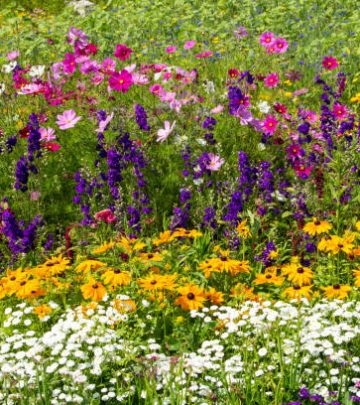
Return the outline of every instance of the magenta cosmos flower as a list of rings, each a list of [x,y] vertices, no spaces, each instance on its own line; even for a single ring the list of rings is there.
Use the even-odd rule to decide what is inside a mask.
[[[70,53],[66,53],[65,55],[65,59],[63,61],[63,71],[68,74],[72,74],[76,70],[77,64],[74,54]]]
[[[322,62],[322,66],[326,69],[328,70],[332,70],[336,69],[339,65],[339,64],[336,58],[329,56],[325,56]]]
[[[260,44],[264,46],[267,46],[271,44],[275,41],[275,35],[271,32],[264,32],[264,33],[260,35],[259,40]]]
[[[77,116],[76,117],[76,112],[73,110],[65,110],[62,115],[57,115],[57,122],[56,122],[60,129],[63,130],[71,128],[75,126],[77,122],[82,118]]]
[[[263,131],[267,133],[268,134],[272,135],[276,130],[278,123],[277,119],[274,116],[268,115],[265,119],[262,124]]]
[[[274,43],[272,44],[275,49],[274,53],[284,53],[287,51],[288,47],[288,43],[284,38],[278,37],[280,38],[275,39]]]
[[[116,91],[120,91],[124,93],[126,93],[131,86],[133,85],[133,82],[132,75],[125,69],[120,72],[120,73],[116,72],[112,74],[109,78],[109,82],[110,88]]]
[[[131,53],[133,52],[131,48],[129,48],[124,44],[117,44],[116,47],[114,54],[115,57],[122,61],[124,61],[130,58]]]
[[[169,53],[170,54],[175,52],[177,48],[176,46],[170,46],[165,49],[166,53]]]
[[[213,53],[212,51],[206,51],[202,52],[194,56],[198,59],[201,59],[210,57],[214,54]]]
[[[343,119],[347,116],[348,112],[348,111],[345,105],[341,105],[340,103],[335,103],[332,110],[333,114],[337,117],[338,120],[342,120]]]
[[[279,78],[277,73],[270,73],[264,80],[264,85],[269,88],[271,88],[276,87],[279,82]]]
[[[224,159],[220,158],[220,156],[216,155],[212,154],[214,153],[208,153],[209,161],[206,166],[206,170],[207,169],[211,171],[218,171],[220,168],[224,163]]]

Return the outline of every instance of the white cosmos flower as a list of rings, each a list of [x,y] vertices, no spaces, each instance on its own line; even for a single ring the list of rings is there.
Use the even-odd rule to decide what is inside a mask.
[[[41,77],[43,74],[45,70],[45,66],[43,65],[34,65],[36,66],[32,66],[29,71],[29,75],[32,77]]]
[[[13,61],[8,64],[3,65],[2,67],[2,71],[5,73],[9,73],[13,71],[17,64],[17,62],[15,61]]]
[[[261,112],[266,114],[267,113],[270,111],[270,105],[266,102],[268,101],[262,101],[258,103],[258,108],[260,111]]]

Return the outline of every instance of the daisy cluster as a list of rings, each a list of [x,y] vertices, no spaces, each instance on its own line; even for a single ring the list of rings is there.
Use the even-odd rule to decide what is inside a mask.
[[[91,399],[96,403],[111,401],[124,404],[128,398],[137,395],[147,398],[150,386],[156,394],[156,403],[170,403],[173,397],[180,403],[203,403],[211,399],[220,401],[235,393],[240,397],[247,398],[249,385],[261,387],[262,396],[274,400],[274,393],[270,386],[287,378],[294,379],[288,387],[290,392],[305,386],[322,396],[324,401],[341,399],[348,391],[354,398],[359,394],[358,383],[360,374],[358,341],[360,334],[360,329],[357,322],[360,312],[360,305],[354,302],[322,301],[312,307],[307,301],[288,303],[279,301],[273,304],[267,301],[262,303],[247,302],[237,308],[225,306],[214,306],[191,312],[191,318],[198,320],[200,329],[210,325],[207,336],[199,340],[197,351],[167,354],[163,346],[150,335],[142,342],[122,338],[120,332],[126,328],[130,318],[110,302],[94,306],[88,305],[66,310],[50,322],[43,320],[41,329],[33,315],[34,307],[24,304],[5,309],[4,331],[5,335],[0,350],[1,400],[16,400],[20,391],[24,389],[38,402],[44,394],[38,391],[39,384],[45,384],[50,404],[85,403]],[[59,308],[55,303],[49,303],[55,311]],[[282,393],[281,398],[289,397],[288,393]],[[130,297],[117,297],[123,300]]]

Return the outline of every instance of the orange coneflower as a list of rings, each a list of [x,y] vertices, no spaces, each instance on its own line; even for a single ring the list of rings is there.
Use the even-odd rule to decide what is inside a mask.
[[[106,288],[99,282],[91,278],[89,282],[81,286],[82,296],[83,294],[84,299],[90,299],[94,301],[100,301],[103,299],[107,292]]]
[[[295,284],[297,284],[301,286],[305,285],[309,285],[312,281],[313,277],[314,274],[310,268],[301,266],[301,265],[296,263],[293,263],[283,266],[282,273],[283,275],[287,276],[288,280]]]
[[[70,260],[59,255],[60,256],[55,256],[51,257],[48,259],[42,264],[38,266],[37,266],[36,270],[33,271],[38,272],[39,276],[47,277],[49,276],[58,274],[63,272],[71,267],[70,264]]]
[[[335,298],[338,299],[343,299],[347,298],[348,294],[352,290],[351,286],[347,285],[344,285],[336,284],[334,285],[325,287],[321,287],[321,288],[324,292],[326,298],[331,299]]]
[[[268,284],[272,284],[276,286],[280,286],[284,283],[284,278],[282,277],[277,276],[276,273],[271,272],[267,271],[269,272],[265,272],[265,274],[259,273],[256,276],[254,283],[256,285]]]
[[[206,299],[204,295],[204,290],[196,285],[192,284],[185,285],[187,286],[178,288],[178,292],[180,293],[180,297],[175,300],[175,304],[180,306],[184,310],[197,310],[203,307],[203,304]]]
[[[311,285],[307,286],[300,286],[299,284],[295,284],[291,287],[286,288],[283,292],[284,297],[291,299],[300,299],[304,297],[308,299],[310,302],[311,296],[311,290],[312,286]]]
[[[321,221],[314,217],[312,221],[312,222],[307,223],[302,230],[312,236],[318,235],[322,233],[325,233],[332,229],[332,225],[326,221]]]
[[[76,271],[78,272],[87,273],[91,271],[92,270],[96,270],[107,265],[104,263],[100,261],[90,259],[82,262],[76,267]]]
[[[140,253],[139,256],[140,261],[145,264],[150,264],[153,262],[161,262],[163,261],[163,257],[160,253],[156,253],[149,252],[147,253]]]
[[[224,295],[223,293],[218,291],[214,288],[210,288],[205,294],[206,299],[212,303],[212,304],[219,305],[223,303],[224,301]]]
[[[360,268],[358,269],[353,271],[353,272],[355,279],[355,285],[356,287],[360,287]]]
[[[193,229],[194,230],[189,230],[182,228],[176,228],[172,235],[174,237],[172,238],[181,237],[187,237],[193,239],[199,237],[203,235],[200,231]]]
[[[33,311],[37,316],[41,319],[48,315],[52,313],[52,308],[46,304],[42,304],[34,308]]]
[[[17,286],[16,293],[16,297],[20,299],[30,298],[33,294],[36,295],[36,292],[41,289],[40,283],[37,279],[33,279],[31,280],[24,280],[19,282]]]
[[[129,299],[123,300],[118,299],[114,300],[112,304],[115,309],[119,312],[121,313],[134,312],[137,308],[136,304],[133,300]]]
[[[170,230],[166,230],[166,231],[160,233],[159,237],[153,241],[153,244],[156,246],[172,242],[175,238],[172,234]]]
[[[238,283],[230,290],[230,296],[235,298],[239,298],[243,300],[261,301],[261,297],[253,292],[254,289],[252,287],[248,287],[246,284]]]
[[[102,278],[105,284],[109,284],[112,286],[124,286],[129,285],[131,280],[131,276],[129,272],[125,271],[121,271],[120,269],[116,268],[109,268],[103,273]]]
[[[116,244],[112,241],[108,241],[110,242],[105,242],[98,247],[93,250],[92,253],[93,254],[101,254],[106,252],[112,249],[115,245]]]
[[[251,235],[250,230],[246,224],[247,224],[247,220],[246,219],[240,222],[239,222],[236,228],[236,230],[239,236],[243,238],[243,239],[247,238]]]
[[[137,281],[141,288],[149,291],[162,290],[166,289],[169,290],[173,290],[176,286],[175,282],[177,277],[177,274],[171,275],[164,275],[153,273],[143,278],[139,278]]]
[[[134,251],[138,251],[142,249],[146,246],[146,244],[137,239],[133,238],[132,239],[125,237],[121,237],[120,241],[117,242],[117,246],[118,246],[128,254],[130,255],[134,253]]]

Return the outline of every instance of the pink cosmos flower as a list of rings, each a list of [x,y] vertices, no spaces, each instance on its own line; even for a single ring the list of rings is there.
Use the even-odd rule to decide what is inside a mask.
[[[264,46],[267,46],[271,44],[275,41],[275,35],[271,32],[265,32],[260,35],[259,40],[260,44]]]
[[[170,72],[164,72],[163,75],[163,81],[167,81],[172,78],[172,73]]]
[[[224,106],[219,104],[210,111],[212,114],[216,114],[220,113],[224,110]]]
[[[177,47],[173,45],[171,46],[170,46],[165,49],[166,53],[169,53],[170,54],[175,52],[177,48]]]
[[[271,88],[276,87],[279,82],[279,77],[277,73],[270,73],[264,80],[264,85],[269,88]]]
[[[28,84],[21,87],[19,94],[31,94],[38,93],[43,90],[43,86],[41,84],[31,83],[32,84]]]
[[[308,89],[306,88],[300,88],[302,89],[295,90],[292,94],[293,97],[296,97],[307,93],[308,91]]]
[[[99,126],[97,130],[96,128],[96,132],[103,132],[107,129],[106,128],[113,118],[114,114],[113,111],[111,114],[106,117],[106,119],[99,122]]]
[[[55,80],[59,80],[61,77],[64,70],[64,66],[62,62],[56,62],[58,63],[54,63],[51,67],[52,73],[53,71],[53,76]]]
[[[151,86],[150,85],[149,91],[153,94],[159,95],[164,91],[161,85],[159,84],[155,84]]]
[[[124,61],[130,58],[131,53],[133,52],[131,48],[129,48],[124,44],[117,44],[116,47],[114,54],[115,57],[122,61]]]
[[[107,223],[112,223],[116,221],[117,219],[116,217],[110,209],[105,209],[98,212],[94,215],[95,220]]]
[[[336,116],[338,120],[342,120],[347,116],[348,112],[348,111],[345,105],[341,105],[340,103],[335,103],[333,107],[332,113]]]
[[[39,131],[41,138],[39,138],[43,141],[50,141],[56,139],[55,132],[55,131],[53,128],[49,127],[47,128],[41,127],[40,126]]]
[[[262,127],[265,133],[272,135],[276,131],[278,123],[277,119],[274,116],[268,115],[267,116],[263,122],[262,123]]]
[[[160,100],[163,102],[168,102],[170,103],[174,101],[176,97],[176,93],[174,92],[162,92],[160,95]]]
[[[97,62],[98,61],[92,60],[88,60],[81,64],[81,65],[79,69],[81,73],[86,75],[91,73],[93,72],[95,73],[99,71],[100,67]]]
[[[300,108],[299,113],[299,114],[302,118],[310,123],[315,123],[317,120],[318,122],[319,117],[314,111],[308,110],[301,110]]]
[[[76,55],[75,53],[75,61],[77,64],[81,64],[85,63],[85,62],[90,60],[90,56],[88,55],[82,55],[84,54]]]
[[[65,110],[62,115],[57,115],[57,122],[56,122],[60,129],[63,130],[71,128],[75,126],[77,122],[82,118],[77,116],[76,117],[76,112],[73,110]]]
[[[173,130],[175,126],[176,122],[175,120],[170,126],[170,122],[169,121],[165,121],[164,123],[164,127],[163,129],[159,129],[157,133],[157,142],[162,142],[166,140]]]
[[[276,52],[276,49],[274,45],[272,44],[274,43],[270,44],[269,46],[266,46],[266,51],[268,54],[272,54]]]
[[[191,49],[195,46],[196,42],[195,40],[190,40],[185,43],[183,48],[186,49]]]
[[[133,73],[135,71],[136,67],[136,63],[134,63],[130,65],[125,67],[124,69],[128,71],[129,73]]]
[[[110,88],[116,91],[120,91],[124,93],[126,93],[131,86],[133,85],[133,81],[132,76],[128,71],[124,69],[120,73],[116,72],[112,74],[113,75],[109,77],[109,82]]]
[[[69,44],[73,44],[76,48],[80,49],[84,49],[87,45],[88,44],[87,39],[87,35],[81,30],[74,27],[71,27],[68,33],[68,42]]]
[[[332,70],[336,69],[339,65],[339,64],[336,58],[330,56],[326,56],[323,58],[322,65],[326,70]]]
[[[99,85],[104,79],[104,74],[103,74],[99,72],[96,72],[94,76],[90,79],[93,84],[95,85]]]
[[[133,80],[133,81],[135,85],[144,85],[149,83],[149,79],[144,75],[137,72],[136,72],[132,74]]]
[[[35,201],[39,200],[41,193],[37,191],[32,191],[30,194],[30,199],[31,201]]]
[[[275,49],[275,53],[281,53],[281,54],[286,52],[288,48],[288,42],[283,38],[280,37],[276,39],[275,40],[273,44],[273,45]]]
[[[213,52],[211,51],[205,51],[195,55],[196,58],[199,59],[211,57],[213,54]]]
[[[234,35],[237,38],[235,39],[239,39],[247,37],[249,35],[248,32],[244,26],[240,26],[238,29],[233,31]]]
[[[105,74],[110,74],[114,73],[116,66],[116,62],[111,58],[105,58],[101,64],[102,69]]]
[[[19,57],[20,52],[17,50],[13,51],[12,51],[7,54],[7,59],[10,61],[17,59],[18,55]]]
[[[209,163],[207,163],[206,168],[207,169],[211,171],[218,171],[220,168],[224,163],[224,159],[220,158],[220,156],[216,155],[212,154],[214,153],[209,153],[208,155],[209,159]]]

